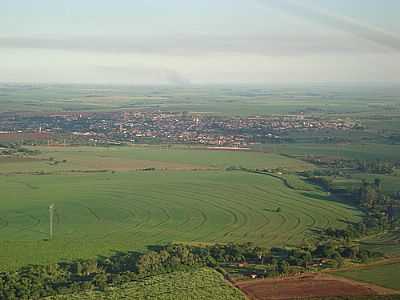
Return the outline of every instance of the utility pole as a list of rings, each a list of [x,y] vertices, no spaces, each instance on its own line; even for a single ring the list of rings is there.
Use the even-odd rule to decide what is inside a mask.
[[[49,240],[52,240],[53,236],[53,221],[54,211],[55,205],[53,204],[52,203],[49,207]]]

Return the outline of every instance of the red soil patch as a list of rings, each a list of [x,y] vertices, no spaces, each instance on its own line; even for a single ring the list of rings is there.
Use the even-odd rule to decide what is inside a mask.
[[[0,133],[0,141],[5,141],[10,142],[21,141],[22,139],[27,140],[46,140],[49,138],[49,134],[45,133]]]
[[[285,278],[283,279],[276,279],[254,280],[238,282],[234,285],[240,289],[252,300],[282,300],[308,298],[330,297],[341,296],[360,296],[394,294],[398,292],[392,290],[369,284],[361,283],[346,279],[323,274],[308,274],[303,276]]]

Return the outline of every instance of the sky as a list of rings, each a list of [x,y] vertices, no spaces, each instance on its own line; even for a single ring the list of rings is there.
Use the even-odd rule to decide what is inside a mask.
[[[400,1],[394,0],[172,0],[0,0],[0,82],[43,83],[86,83],[142,85],[147,84],[168,84],[175,85],[198,84],[258,84],[318,82],[331,83],[400,82]]]

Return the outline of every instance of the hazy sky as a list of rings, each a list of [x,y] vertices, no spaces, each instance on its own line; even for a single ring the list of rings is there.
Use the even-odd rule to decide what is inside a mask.
[[[0,0],[0,81],[9,82],[111,83],[116,84],[257,83],[326,82],[360,82],[387,81],[400,82],[400,0],[150,0]]]

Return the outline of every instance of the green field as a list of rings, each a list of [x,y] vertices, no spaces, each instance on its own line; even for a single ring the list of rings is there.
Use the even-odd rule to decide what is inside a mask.
[[[326,114],[351,114],[359,118],[369,118],[379,112],[394,114],[392,129],[398,123],[396,119],[400,108],[398,96],[400,92],[397,86],[384,85],[370,86],[331,86],[317,85],[309,86],[300,84],[289,86],[278,85],[266,87],[262,86],[184,86],[180,87],[164,86],[157,87],[123,86],[47,85],[0,85],[0,112],[9,111],[98,111],[122,109],[147,109],[175,111],[184,111],[210,113],[222,115],[260,115],[285,114],[299,112],[311,113],[315,115]],[[374,118],[368,122],[374,123]]]
[[[296,160],[288,160],[277,155],[265,154],[179,150],[155,150],[120,148],[112,149],[74,148],[50,152],[56,159],[67,158],[67,162],[51,167],[48,160],[33,161],[32,165],[15,161],[1,164],[3,173],[0,177],[1,205],[0,222],[1,226],[0,263],[3,269],[11,268],[31,263],[45,263],[80,257],[90,257],[118,250],[143,249],[149,245],[172,242],[255,242],[266,246],[296,244],[312,236],[312,229],[346,226],[345,221],[356,221],[360,213],[356,209],[330,200],[324,192],[295,190],[290,188],[277,178],[238,171],[224,171],[224,166],[236,163],[251,166],[261,165],[266,166],[281,165],[281,158],[291,169],[309,167]],[[98,170],[111,169],[123,161],[128,165],[133,162],[128,157],[133,157],[134,162],[140,161],[145,166],[156,166],[157,160],[177,164],[181,163],[198,166],[194,169],[146,171],[86,172],[90,164],[97,160]],[[48,206],[54,202],[56,206],[55,238],[50,242],[45,240],[48,236]],[[28,173],[38,169],[36,164],[50,168],[44,176]],[[200,167],[214,166],[217,170],[196,169]],[[124,157],[116,164],[115,157]],[[113,157],[112,163],[103,156]],[[13,169],[22,173],[10,173]],[[51,168],[60,168],[58,173]],[[78,168],[81,172],[71,172]]]
[[[240,166],[250,168],[282,168],[292,171],[298,171],[313,168],[312,165],[299,160],[288,158],[277,154],[257,152],[211,151],[178,147],[170,149],[163,147],[150,146],[148,147],[137,146],[133,147],[96,148],[94,147],[69,147],[65,148],[45,147],[33,147],[33,149],[39,149],[42,153],[41,155],[28,158],[29,159],[0,159],[0,173],[27,172],[35,172],[42,171],[49,172],[81,170],[104,170],[127,171],[153,167],[157,169],[180,170],[213,169],[224,169],[231,166]],[[66,160],[66,163],[52,164],[49,158],[53,158],[54,161],[61,161]]]
[[[387,175],[375,174],[355,173],[351,173],[351,178],[339,177],[335,177],[331,176],[332,182],[331,186],[336,189],[345,189],[350,190],[359,188],[361,185],[363,180],[366,180],[368,182],[374,182],[375,179],[381,179],[381,188],[384,192],[389,194],[400,191],[400,177],[398,176]]]
[[[87,292],[71,295],[49,297],[45,300],[71,300],[75,299],[84,300],[98,300],[106,299],[108,300],[131,299],[172,300],[179,299],[191,300],[244,300],[245,298],[241,292],[233,287],[224,282],[222,275],[211,269],[204,268],[197,271],[187,272],[176,272],[168,274],[155,276],[150,278],[135,282],[130,283],[125,285],[120,288],[115,288],[105,292]]]
[[[373,266],[365,269],[360,269],[349,271],[340,272],[334,273],[337,275],[360,281],[376,284],[384,287],[389,288],[400,290],[400,263],[392,263],[394,264],[389,264]]]
[[[387,193],[391,193],[400,191],[400,176],[396,175],[395,176],[391,175],[370,174],[356,174],[352,177],[361,180],[365,180],[369,182],[372,182],[377,178],[381,180],[382,189]]]
[[[383,253],[387,256],[400,256],[400,234],[399,230],[394,230],[396,231],[392,231],[384,233],[364,239],[363,239],[361,244],[363,248],[373,251],[378,251]]]
[[[353,144],[347,143],[349,144],[292,144],[270,145],[263,145],[262,148],[275,153],[280,153],[298,157],[313,156],[322,156],[347,159],[370,160],[388,160],[399,161],[400,145],[377,144],[373,143]]]

